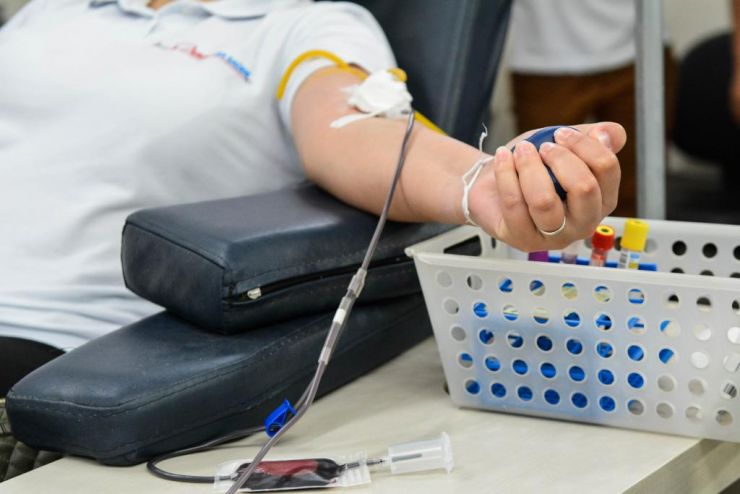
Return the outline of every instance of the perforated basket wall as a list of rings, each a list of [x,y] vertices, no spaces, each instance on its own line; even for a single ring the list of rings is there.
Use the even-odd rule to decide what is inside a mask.
[[[740,317],[740,227],[651,220],[650,237],[641,261],[657,264],[658,272],[627,270],[526,261],[527,255],[491,238],[475,227],[462,227],[407,249],[415,261],[452,398],[458,406],[502,411],[740,442]],[[611,217],[605,221],[620,234],[625,220]],[[450,254],[478,246],[479,256]],[[590,247],[583,241],[579,257],[588,258]],[[616,260],[618,251],[611,251],[609,260]]]

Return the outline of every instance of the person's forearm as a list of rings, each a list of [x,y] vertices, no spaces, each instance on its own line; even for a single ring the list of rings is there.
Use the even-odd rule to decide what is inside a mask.
[[[354,76],[328,68],[323,73],[306,81],[299,91],[305,93],[296,99],[293,113],[295,140],[309,178],[342,200],[362,209],[377,213],[381,210],[394,172],[407,122],[403,119],[373,118],[353,123],[339,129],[330,128],[330,123],[339,115],[347,112],[346,94],[340,89],[357,82]],[[406,161],[390,214],[391,219],[406,221],[433,221],[458,224],[463,221],[460,204],[462,193],[461,175],[480,157],[477,149],[430,130],[417,122],[412,136]],[[329,105],[315,106],[314,101],[329,101]],[[301,119],[313,123],[308,126]]]
[[[489,234],[519,249],[528,251],[561,248],[573,241],[590,235],[602,219],[616,207],[620,175],[616,154],[623,146],[627,137],[619,124],[604,122],[561,128],[555,135],[556,142],[536,148],[531,143],[522,143],[523,135],[496,151],[496,159],[483,168],[469,195],[469,216]],[[405,119],[372,118],[352,123],[340,129],[330,128],[331,121],[352,112],[343,89],[359,81],[353,75],[334,69],[325,69],[304,80],[293,101],[292,126],[296,146],[308,178],[349,204],[376,213],[381,211],[394,173],[406,125]],[[478,150],[457,140],[440,135],[418,124],[412,136],[410,149],[391,211],[391,218],[406,221],[431,221],[447,223],[463,223],[465,219],[462,211],[463,175],[481,157]],[[544,163],[544,159],[568,194],[565,203],[560,200]],[[513,154],[509,147],[515,141],[517,150]]]

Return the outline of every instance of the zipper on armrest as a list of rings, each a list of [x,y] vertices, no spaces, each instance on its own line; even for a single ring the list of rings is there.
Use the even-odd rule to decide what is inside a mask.
[[[354,265],[297,276],[290,278],[269,283],[239,292],[236,291],[235,287],[231,287],[226,302],[232,305],[239,305],[248,303],[257,300],[266,295],[307,283],[314,282],[327,278],[353,274],[358,269],[360,264]],[[413,261],[405,256],[396,257],[370,262],[369,271],[373,269],[393,265],[411,264]]]

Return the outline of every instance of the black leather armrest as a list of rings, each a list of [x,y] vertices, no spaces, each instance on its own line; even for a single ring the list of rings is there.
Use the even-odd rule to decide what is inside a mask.
[[[377,222],[377,217],[344,204],[314,186],[303,186],[297,188],[251,196],[144,210],[134,213],[127,219],[122,238],[122,264],[126,284],[134,292],[211,331],[232,333],[330,309],[336,306],[362,259]],[[388,222],[374,258],[359,304],[416,293],[420,290],[413,264],[404,254],[403,248],[450,228],[442,225]]]

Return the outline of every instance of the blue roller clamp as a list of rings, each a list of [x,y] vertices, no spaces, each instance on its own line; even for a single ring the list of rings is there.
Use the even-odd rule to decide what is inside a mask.
[[[539,130],[524,140],[531,142],[539,151],[539,148],[543,143],[548,142],[555,143],[554,133],[559,128],[564,126],[561,125],[556,125],[543,128]],[[549,166],[545,165],[546,168],[553,182],[556,192],[562,201],[566,201],[567,194],[557,179]],[[516,147],[512,147],[512,151]]]
[[[265,427],[265,433],[270,437],[274,436],[285,424],[291,418],[296,415],[296,411],[289,401],[286,398],[283,403],[268,416],[264,423]]]

